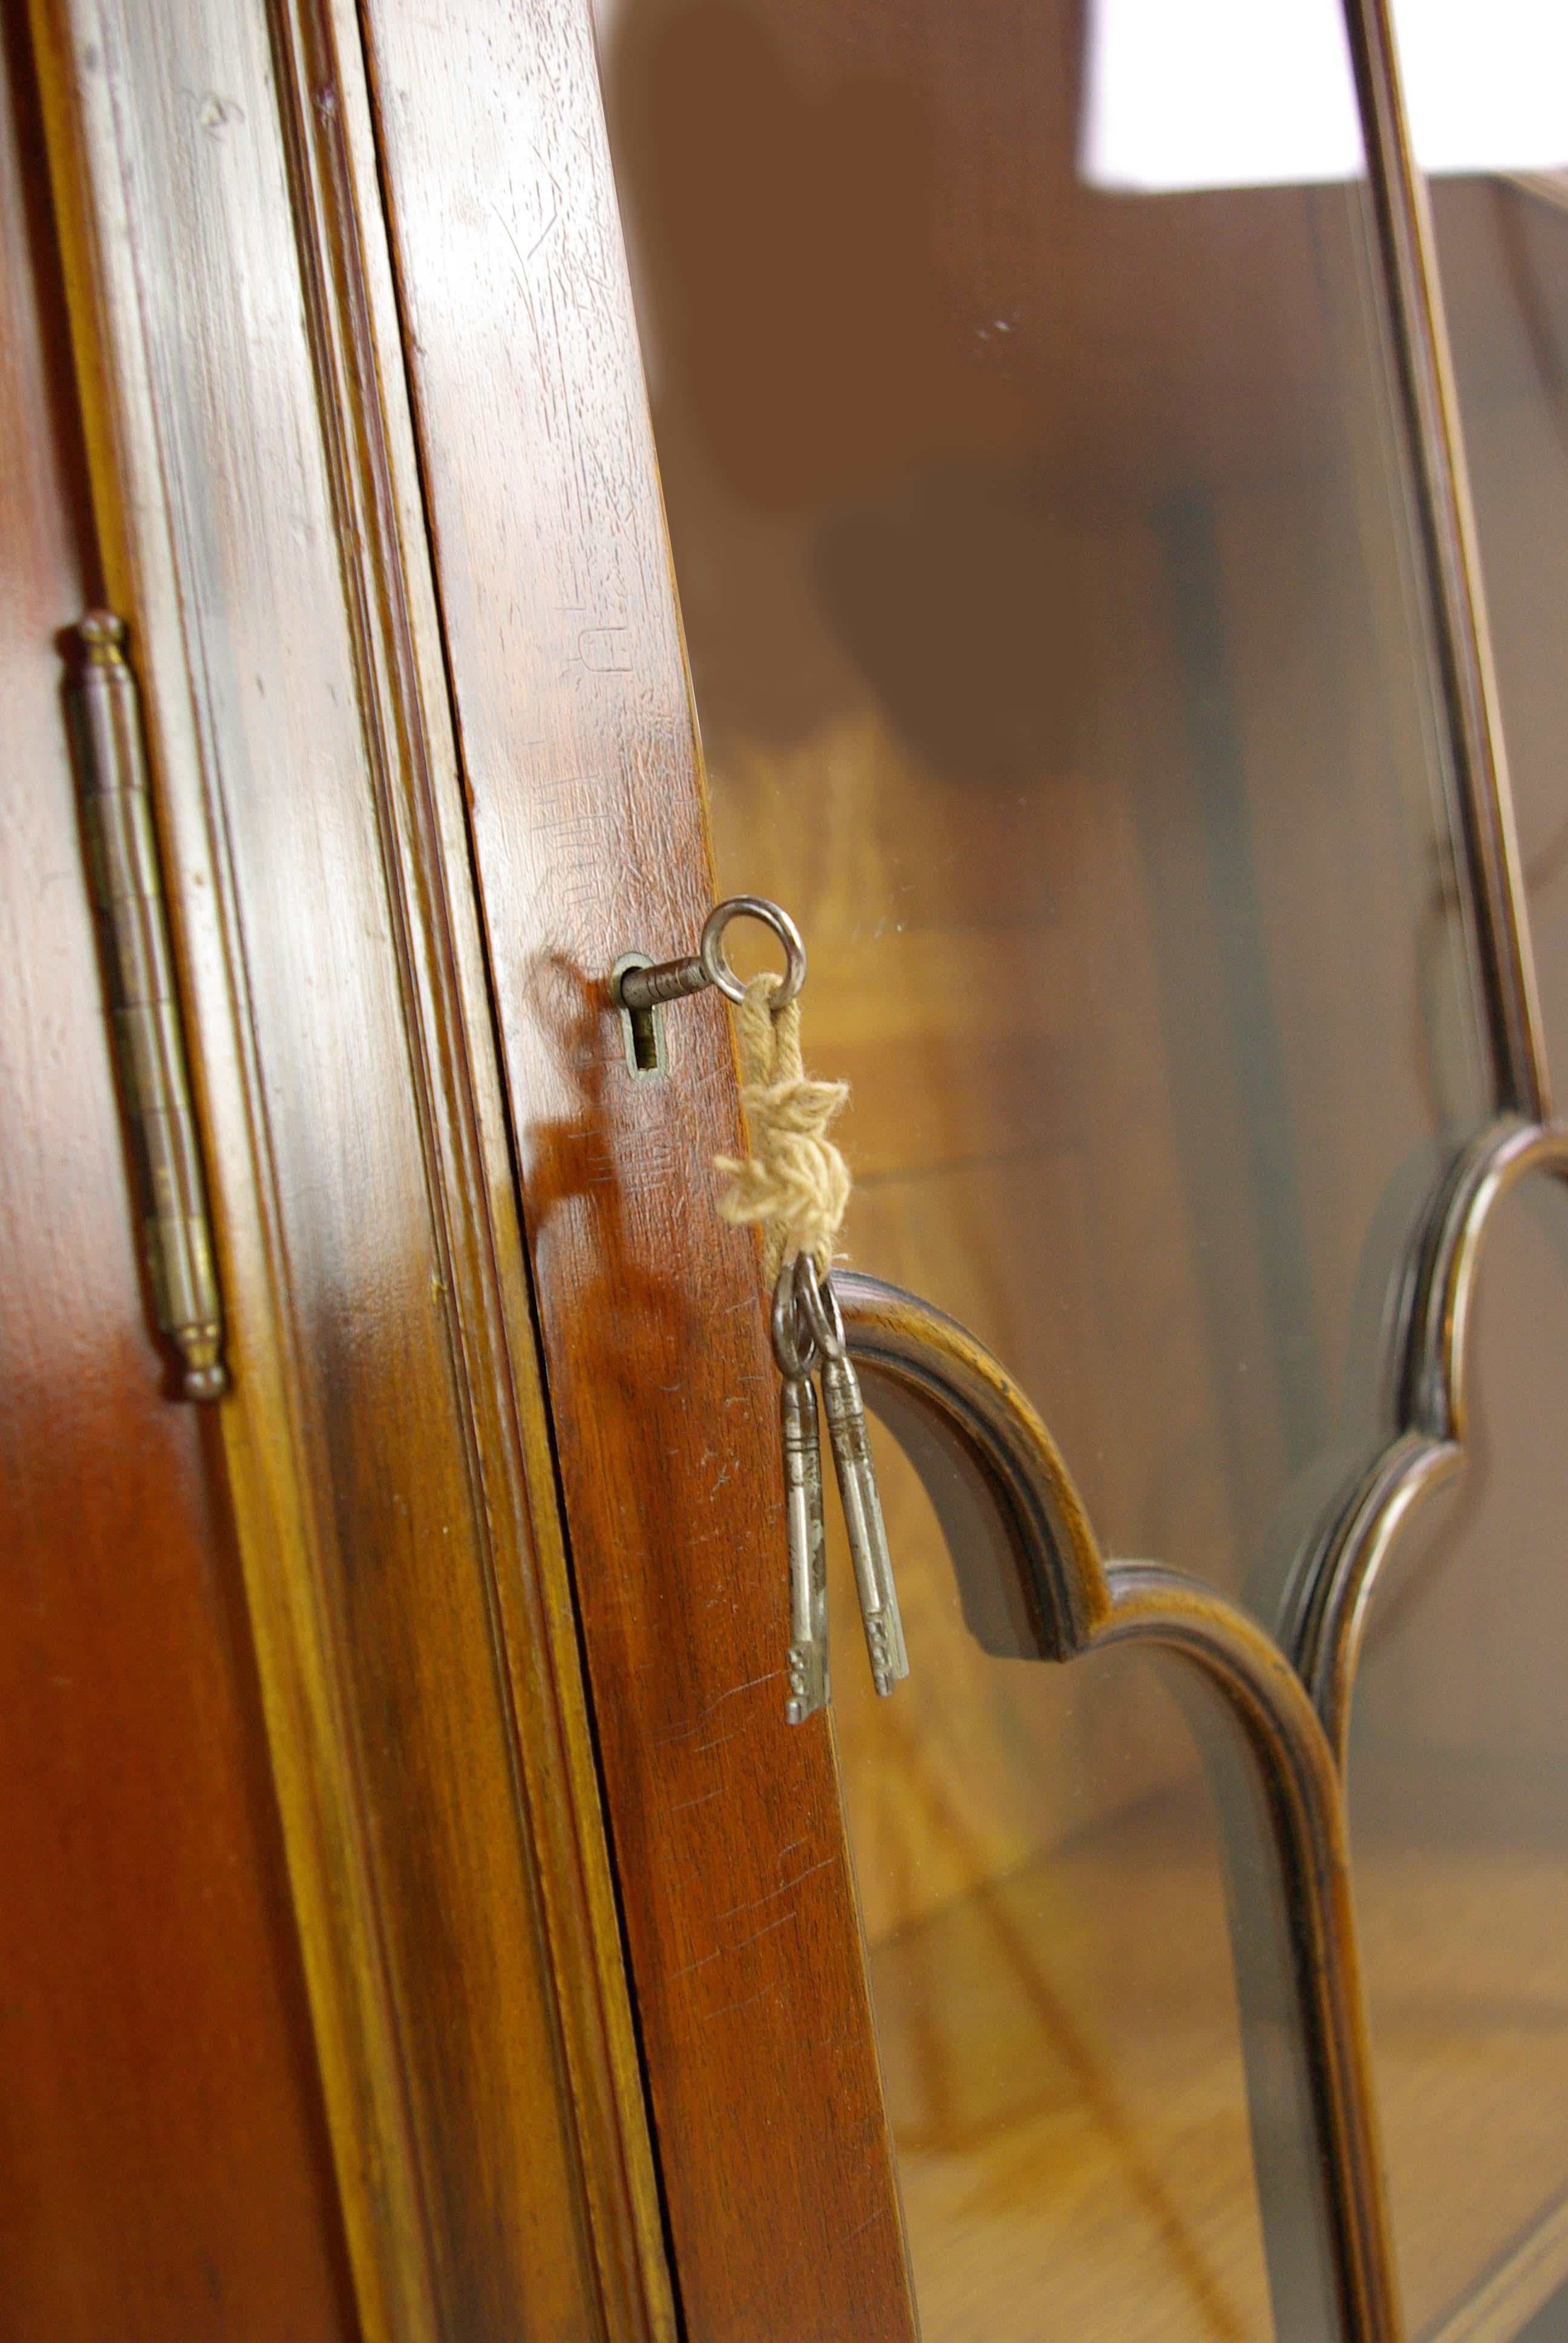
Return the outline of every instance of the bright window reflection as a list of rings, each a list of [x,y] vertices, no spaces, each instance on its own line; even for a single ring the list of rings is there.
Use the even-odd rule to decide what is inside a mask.
[[[1091,0],[1081,152],[1081,175],[1093,186],[1142,192],[1340,180],[1361,173],[1362,152],[1350,61],[1338,0]],[[1552,0],[1394,0],[1412,132],[1418,157],[1428,171],[1450,173],[1557,168],[1568,164],[1568,5]]]

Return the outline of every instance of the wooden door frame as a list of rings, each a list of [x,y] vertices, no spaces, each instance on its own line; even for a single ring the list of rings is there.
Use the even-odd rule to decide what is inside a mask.
[[[367,0],[362,15],[444,638],[605,1785],[682,2309],[692,2336],[752,2343],[842,2336],[908,2343],[916,2322],[829,1718],[785,1722],[788,1614],[775,1387],[753,1236],[717,1219],[715,1159],[742,1147],[728,1006],[713,994],[667,1016],[668,1076],[633,1078],[608,981],[622,952],[689,950],[713,898],[705,798],[587,0],[477,0],[447,13]]]
[[[175,14],[116,0],[38,0],[32,19],[108,596],[131,627],[209,1176],[233,1387],[217,1406],[360,2320],[367,2343],[572,2334],[669,2338],[674,2313],[586,1707],[551,1447],[493,1039],[357,28],[308,0],[192,0]],[[331,932],[328,1014],[303,1022],[288,995],[286,921],[297,915],[303,985],[324,924]],[[343,860],[314,866],[303,823],[319,804]],[[341,1165],[360,1149],[363,1212],[342,1194]],[[301,825],[298,846],[259,810],[270,796]],[[412,1412],[398,1379],[424,1374]]]

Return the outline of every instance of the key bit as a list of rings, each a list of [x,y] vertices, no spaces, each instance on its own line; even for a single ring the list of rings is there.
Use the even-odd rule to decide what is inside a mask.
[[[790,1268],[781,1271],[773,1307],[773,1342],[780,1377],[779,1404],[789,1577],[791,1639],[786,1721],[795,1725],[829,1703],[829,1694],[825,1534],[818,1405],[809,1375],[818,1355],[796,1298]]]
[[[849,1357],[841,1314],[829,1277],[819,1277],[809,1256],[802,1252],[795,1263],[795,1284],[812,1341],[819,1351],[823,1404],[853,1564],[873,1682],[879,1695],[887,1696],[909,1673],[909,1664],[859,1378]]]
[[[779,1405],[785,1480],[789,1568],[791,1638],[789,1658],[789,1694],[786,1710],[788,1722],[797,1725],[829,1701],[825,1536],[818,1407],[809,1378],[786,1378],[780,1383]]]

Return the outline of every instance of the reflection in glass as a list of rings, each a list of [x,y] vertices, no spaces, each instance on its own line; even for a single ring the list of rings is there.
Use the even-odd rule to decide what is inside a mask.
[[[1267,9],[1235,0],[1091,0],[1081,157],[1090,185],[1154,191],[1312,182],[1353,177],[1361,167],[1362,141],[1338,0],[1271,0]],[[1543,170],[1568,163],[1563,127],[1568,74],[1568,16],[1557,0],[1491,0],[1483,10],[1457,0],[1396,0],[1401,70],[1412,144],[1422,168],[1435,173]]]
[[[1568,1202],[1561,1187],[1539,1181],[1507,1201],[1483,1259],[1473,1342],[1475,1403],[1465,1482],[1411,1524],[1377,1595],[1353,1716],[1352,1821],[1398,2246],[1415,2330],[1447,2337],[1568,2334],[1553,2296],[1568,2278],[1568,2006],[1562,1952],[1568,1936],[1568,1735],[1561,1669],[1568,1637],[1560,1534],[1568,1492],[1559,1464],[1568,1381]],[[1494,27],[1483,12],[1441,12],[1403,0],[1394,9],[1413,99],[1441,80],[1452,94],[1446,133],[1413,109],[1417,159],[1432,169],[1513,161],[1535,166],[1512,176],[1439,177],[1431,195],[1549,1055],[1561,1085],[1568,1061],[1568,838],[1563,826],[1568,718],[1562,617],[1568,592],[1568,20],[1558,6],[1512,5]]]
[[[1568,1709],[1563,1692],[1568,1598],[1562,1526],[1568,1505],[1562,1426],[1568,1418],[1568,1190],[1540,1178],[1512,1192],[1498,1210],[1482,1254],[1471,1338],[1469,1462],[1458,1485],[1436,1495],[1400,1537],[1375,1594],[1353,1712],[1350,1773],[1354,1860],[1396,2239],[1413,2335],[1508,2336],[1568,2278]]]
[[[926,2343],[1025,2343],[1043,2329],[1085,2338],[1153,2337],[1249,2343],[1271,2332],[1263,2252],[1250,2166],[1248,2117],[1220,1847],[1194,1746],[1176,1705],[1144,1659],[1120,1653],[1060,1668],[987,1658],[963,1625],[952,1566],[915,1473],[888,1437],[876,1442],[909,1634],[920,1639],[920,1698],[877,1700],[858,1658],[859,1620],[845,1572],[834,1581],[835,1705],[883,2066]]]
[[[1432,211],[1452,347],[1547,1041],[1559,1086],[1568,1076],[1568,820],[1563,780],[1568,767],[1568,663],[1564,662],[1563,611],[1568,607],[1568,169],[1520,181],[1473,177],[1440,182],[1432,188]],[[1562,160],[1568,164],[1568,86],[1558,84]]]
[[[1519,2332],[1518,2343],[1568,2343],[1568,2289],[1564,2289],[1553,2297]]]
[[[809,1041],[820,1063],[853,1080],[854,1256],[964,1316],[1021,1379],[1065,1448],[1109,1551],[1157,1556],[1270,1604],[1305,1527],[1388,1419],[1381,1349],[1408,1235],[1442,1157],[1486,1113],[1487,1091],[1412,538],[1383,380],[1360,185],[1131,197],[1087,189],[1078,174],[1081,29],[1078,8],[738,5],[732,0],[617,0],[602,29],[605,85],[712,795],[721,888],[761,887],[790,905],[811,941]]]
[[[1304,1537],[1393,1422],[1388,1367],[1408,1245],[1441,1169],[1491,1110],[1447,768],[1362,182],[1140,196],[1090,186],[1082,172],[1084,18],[1074,1],[604,0],[599,28],[606,96],[712,797],[720,889],[776,895],[809,937],[808,1054],[851,1081],[852,1257],[968,1322],[1020,1379],[1062,1446],[1107,1550],[1183,1566],[1274,1614]],[[1066,1669],[986,1659],[963,1631],[935,1523],[906,1486],[891,1523],[914,1675],[873,1710],[853,1667],[836,1672],[846,1783],[922,2313],[929,2343],[1061,2334],[1251,2337],[1270,2332],[1215,1836],[1191,1741],[1141,1664],[1122,1654]]]

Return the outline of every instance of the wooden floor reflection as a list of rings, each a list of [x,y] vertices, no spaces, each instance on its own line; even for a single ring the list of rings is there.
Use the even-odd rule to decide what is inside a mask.
[[[957,772],[920,756],[834,651],[832,707],[756,739],[724,704],[722,627],[698,590],[690,613],[709,729],[719,890],[760,887],[788,905],[809,937],[808,1063],[851,1084],[849,1258],[962,1319],[1020,1378],[1061,1446],[1108,1553],[1152,1556],[1264,1604],[1257,1574],[1296,1549],[1337,1466],[1365,1446],[1389,1267],[1446,1139],[1486,1111],[1475,1083],[1432,820],[1393,605],[1351,650],[1322,625],[1357,596],[1354,548],[1306,474],[1218,485],[1210,509],[1236,737],[1229,763],[1203,728],[1207,685],[1180,669],[1176,590],[1147,512],[1031,505],[1052,573],[1070,579],[1075,684],[1036,770]],[[913,1674],[889,1703],[870,1697],[835,1526],[834,1706],[926,2343],[1267,2338],[1272,2330],[1219,1852],[1192,1740],[1170,1699],[1129,1659],[1057,1669],[988,1658],[964,1627],[950,1559],[914,1474],[882,1442],[883,1487]],[[1474,1866],[1464,1845],[1413,1833],[1397,1804],[1357,1851],[1393,2207],[1411,2337],[1463,2343],[1515,2333],[1567,2273],[1568,2024],[1551,1999],[1546,1969],[1568,1937],[1558,1857],[1522,1846]],[[1462,1740],[1485,1746],[1469,1615],[1442,1634],[1442,1699]],[[1268,949],[1243,987],[1231,960],[1238,924]],[[1520,1686],[1521,1643],[1503,1637],[1487,1681]],[[779,578],[809,565],[767,539]],[[1543,1674],[1561,1638],[1532,1638]]]
[[[1513,1845],[1439,1844],[1387,1826],[1364,1835],[1357,1855],[1357,1878],[1392,2212],[1410,2332],[1442,2343],[1503,2343],[1568,2279],[1568,1865],[1560,1839]]]
[[[1271,2333],[1221,1886],[1213,1853],[1169,1799],[1154,1799],[1002,1880],[987,1884],[900,1933],[872,1952],[873,1986],[926,2343],[1007,2343],[1027,2336],[1153,2337],[1232,2343]]]
[[[1221,1885],[1212,1845],[1168,1797],[1156,1797],[907,1926],[872,1950],[873,1986],[926,2343],[1021,2343],[1026,2337],[1248,2339],[1271,2336]],[[1554,1848],[1443,1849],[1389,1832],[1361,1849],[1361,1903],[1375,2018],[1385,2136],[1411,2335],[1445,2343],[1503,2343],[1568,2282],[1568,1998],[1562,1979],[1564,1865]],[[1430,1918],[1440,1913],[1446,1959],[1433,1968]]]

